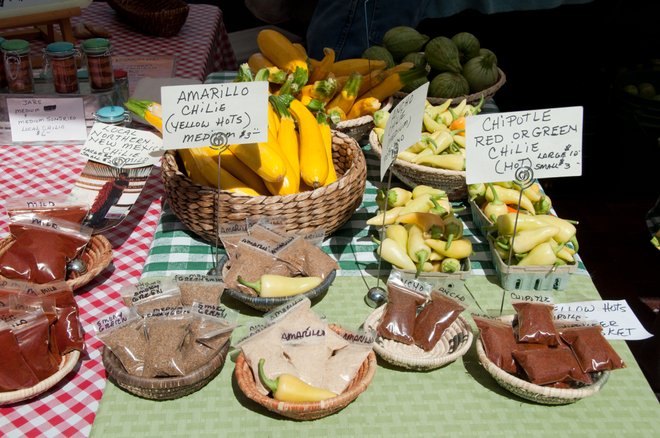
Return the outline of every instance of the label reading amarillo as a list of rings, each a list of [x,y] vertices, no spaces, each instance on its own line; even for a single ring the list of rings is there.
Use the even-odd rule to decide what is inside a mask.
[[[265,80],[255,82],[237,82],[233,83],[173,86],[161,87],[161,100],[163,112],[163,149],[176,149],[261,142],[267,141],[267,126],[268,84]]]
[[[380,165],[380,180],[383,180],[388,168],[396,158],[400,151],[406,149],[421,139],[423,114],[427,92],[429,84],[427,82],[410,93],[394,107],[389,116],[383,137],[381,158]]]
[[[151,132],[96,122],[93,126],[81,151],[81,155],[93,161],[122,168],[131,168],[147,166],[156,164],[162,154],[162,140],[158,136]]]
[[[484,182],[510,181],[514,180],[523,181],[539,178],[578,176],[582,173],[582,131],[583,107],[560,108],[513,112],[474,115],[466,118],[466,182],[470,184]]]
[[[87,133],[84,108],[82,98],[8,98],[6,99],[12,137],[12,141],[50,141],[73,140],[85,140]]]

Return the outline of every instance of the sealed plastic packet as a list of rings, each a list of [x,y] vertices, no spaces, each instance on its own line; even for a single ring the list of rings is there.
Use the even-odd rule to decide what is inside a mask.
[[[185,363],[186,373],[190,373],[209,361],[211,357],[224,347],[225,344],[230,341],[231,334],[236,327],[237,313],[226,307],[221,305],[215,305],[204,303],[194,302],[191,307],[191,314],[193,318],[188,338],[185,342],[183,348],[183,355],[185,359]]]
[[[573,353],[569,347],[563,345],[558,347],[550,347],[513,351],[513,356],[516,361],[521,367],[530,382],[539,385],[550,385],[560,383],[565,383],[571,386],[578,385],[587,385],[593,382],[591,376],[583,371]]]
[[[189,335],[193,318],[189,310],[181,311],[171,309],[169,314],[162,314],[158,311],[145,316],[144,321],[147,343],[142,376],[147,378],[156,377],[171,377],[182,376],[186,374],[185,360],[183,347],[186,339]]]
[[[13,391],[32,387],[38,383],[39,379],[32,370],[21,352],[17,339],[8,323],[0,320],[0,348],[4,357],[2,365],[0,368],[0,392]]]
[[[558,331],[554,323],[554,305],[536,302],[522,301],[516,301],[511,303],[516,312],[516,316],[513,322],[514,332],[519,343],[531,343],[542,344],[550,346],[556,346],[560,345],[560,340]]]
[[[151,280],[138,282],[135,287],[135,292],[131,300],[131,304],[136,310],[138,314],[142,315],[151,312],[155,309],[170,309],[182,306],[181,293],[174,276],[169,276]]]
[[[187,274],[185,275],[175,275],[175,279],[176,283],[179,288],[181,296],[181,303],[185,306],[190,306],[195,302],[216,305],[220,305],[220,300],[225,288],[225,285],[220,276],[197,274]]]
[[[138,315],[134,308],[125,308],[113,314],[105,316],[97,320],[94,325],[96,337],[118,358],[127,372],[132,375],[137,376],[142,376],[143,372],[147,341],[144,326],[144,321],[142,317]]]
[[[89,211],[89,205],[65,196],[49,196],[45,197],[37,197],[15,198],[7,199],[5,203],[5,208],[10,219],[17,215],[32,213],[44,219],[58,219],[79,224],[82,224]]]
[[[235,259],[238,242],[242,239],[249,236],[248,231],[248,222],[244,220],[242,221],[236,221],[219,224],[219,228],[218,232],[219,238],[227,254],[230,263]]]
[[[342,338],[347,341],[347,345],[334,351],[325,366],[324,380],[323,387],[337,394],[343,393],[355,377],[357,373],[373,348],[376,336],[373,330],[353,332],[347,330],[342,334]]]
[[[562,339],[571,349],[575,355],[582,370],[587,373],[626,368],[625,363],[604,336],[600,325],[594,325],[592,326],[570,327],[560,329],[560,335]]]
[[[491,319],[476,315],[471,315],[479,331],[479,336],[488,359],[501,369],[513,375],[517,374],[517,367],[512,355],[515,349],[517,344],[512,325],[510,323],[495,319]]]
[[[447,296],[436,290],[431,292],[431,298],[424,306],[415,319],[415,325],[413,333],[413,337],[416,345],[426,351],[431,351],[436,345],[444,333],[458,318],[461,312],[465,310],[464,306],[456,300]]]
[[[409,289],[395,282],[388,282],[387,286],[388,290],[388,298],[384,312],[377,329],[378,334],[383,338],[400,342],[409,345],[414,343],[413,337],[418,308],[427,301],[427,297],[415,291]]]

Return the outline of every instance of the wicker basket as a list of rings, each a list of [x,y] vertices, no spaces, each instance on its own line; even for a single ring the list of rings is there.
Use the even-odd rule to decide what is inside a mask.
[[[498,68],[498,79],[496,83],[489,87],[479,92],[467,95],[451,98],[452,103],[458,104],[465,98],[468,104],[477,104],[481,98],[487,99],[493,97],[498,90],[506,83],[506,76],[502,70]],[[428,102],[434,105],[439,105],[448,100],[448,98],[434,97],[427,97]],[[409,94],[408,93],[398,92],[394,94],[394,106]]]
[[[137,30],[148,35],[163,37],[169,37],[178,34],[186,21],[189,11],[189,6],[184,0],[152,0],[148,1],[134,0],[107,0],[107,3],[116,11],[119,16]]]
[[[497,366],[487,357],[480,336],[475,341],[477,354],[480,362],[485,369],[496,381],[499,385],[518,396],[541,404],[554,405],[559,405],[572,403],[595,394],[600,390],[607,381],[609,377],[609,372],[605,371],[597,373],[591,373],[593,383],[584,387],[572,389],[566,389],[547,387],[534,384],[508,373]],[[507,322],[512,322],[513,316],[509,315],[500,319]]]
[[[469,349],[472,343],[473,335],[470,325],[460,315],[445,331],[435,347],[431,351],[426,351],[415,345],[408,345],[378,336],[374,345],[374,349],[378,355],[391,364],[407,369],[423,371],[435,369],[450,363],[463,356]],[[386,306],[381,306],[369,315],[365,321],[364,326],[376,331]]]
[[[53,374],[32,387],[14,391],[4,392],[0,392],[0,406],[9,405],[34,398],[46,392],[58,383],[72,371],[76,366],[80,358],[80,352],[75,350],[64,355],[58,371]]]
[[[364,144],[368,141],[370,133],[374,126],[374,120],[372,115],[366,115],[358,118],[342,121],[335,125],[335,129],[348,135],[354,139],[360,144]],[[390,110],[393,104],[394,98],[390,96],[381,107],[382,110]]]
[[[83,274],[73,274],[65,281],[70,285],[73,290],[83,287],[106,268],[112,261],[112,248],[110,242],[101,234],[92,236],[87,245],[83,254],[82,259],[88,270]],[[10,236],[0,240],[0,256],[14,243],[14,238]],[[0,279],[4,278],[0,275]]]
[[[444,190],[451,201],[457,201],[467,198],[466,172],[435,168],[428,166],[411,163],[398,158],[391,164],[390,171],[402,182],[412,188],[418,185],[427,185]],[[381,153],[381,146],[376,133],[373,129],[369,135],[369,143],[376,154],[380,159]]]
[[[302,402],[298,403],[278,401],[259,392],[256,386],[253,373],[242,352],[237,356],[235,370],[235,377],[239,387],[247,397],[270,411],[286,417],[298,420],[313,420],[331,415],[339,411],[355,400],[361,393],[365,391],[373,378],[377,367],[376,356],[372,350],[352,381],[344,392],[336,397],[318,402]],[[343,331],[339,326],[331,325],[332,329],[339,333]]]
[[[356,141],[342,132],[333,131],[333,158],[339,179],[334,183],[314,190],[286,196],[265,196],[249,197],[198,185],[182,173],[174,151],[167,151],[162,158],[161,177],[165,188],[167,199],[174,213],[187,228],[208,242],[215,243],[215,204],[219,202],[219,221],[223,223],[243,220],[247,218],[273,217],[282,218],[288,233],[324,230],[327,237],[347,222],[361,203],[366,184],[366,163],[363,153]]]
[[[230,346],[229,339],[222,348],[205,364],[196,370],[184,376],[174,377],[146,378],[132,375],[127,372],[119,360],[110,349],[104,347],[102,357],[103,363],[109,378],[115,385],[130,393],[146,399],[159,400],[169,400],[178,398],[188,395],[201,389],[220,373],[224,365]]]

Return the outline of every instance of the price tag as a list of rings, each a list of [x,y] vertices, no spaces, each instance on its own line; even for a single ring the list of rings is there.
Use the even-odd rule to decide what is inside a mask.
[[[85,140],[87,135],[83,99],[79,98],[8,98],[6,99],[12,137],[13,142],[44,141]]]
[[[570,322],[583,323],[592,321],[596,321],[602,326],[603,334],[607,339],[632,340],[639,340],[648,338],[654,336],[645,330],[625,300],[605,300],[603,301],[590,301],[556,304],[554,308],[554,316],[557,321],[562,322]]]
[[[265,80],[254,82],[237,82],[221,84],[211,84],[161,87],[161,100],[163,112],[163,149],[175,149],[250,143],[267,141],[267,126],[268,84]]]
[[[466,182],[470,184],[484,182],[517,181],[527,181],[536,178],[546,178],[582,175],[582,139],[583,107],[568,107],[562,108],[500,113],[492,113],[475,115],[466,118]]]
[[[93,126],[81,151],[81,155],[93,161],[121,168],[137,168],[156,164],[162,154],[162,139],[150,131],[138,130],[96,122]]]
[[[383,180],[388,168],[396,158],[399,152],[406,149],[421,139],[423,113],[429,84],[427,82],[410,93],[395,106],[389,116],[383,137],[380,167],[380,179]]]

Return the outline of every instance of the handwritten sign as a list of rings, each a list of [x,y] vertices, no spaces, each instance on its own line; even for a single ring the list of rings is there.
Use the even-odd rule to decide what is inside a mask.
[[[590,301],[556,304],[554,310],[555,319],[560,322],[571,322],[582,323],[597,322],[601,325],[604,336],[608,339],[631,340],[639,340],[651,337],[653,335],[646,331],[630,308],[625,300],[606,300],[604,301]]]
[[[175,57],[170,55],[166,56],[161,55],[157,56],[138,55],[138,56],[112,56],[113,68],[126,70],[128,76],[129,92],[132,95],[140,79],[147,77],[150,78],[168,78],[174,76],[175,68]]]
[[[500,113],[490,113],[466,117],[466,180],[467,184],[516,180],[525,181],[533,179],[582,175],[582,129],[583,107],[562,108]]]
[[[211,84],[161,87],[161,100],[163,111],[163,149],[177,149],[229,144],[240,144],[267,141],[267,126],[268,84],[265,80],[254,82],[237,82],[221,84]]]
[[[96,122],[93,126],[81,151],[81,155],[93,161],[121,168],[135,168],[156,164],[162,154],[162,139],[150,131],[138,130]]]
[[[42,141],[80,140],[85,140],[87,135],[83,102],[82,98],[6,98],[12,136],[12,140],[17,142]]]
[[[409,94],[397,104],[391,112],[387,122],[383,137],[380,167],[380,179],[383,180],[386,173],[391,164],[396,158],[400,151],[406,149],[421,139],[423,114],[428,87],[428,82],[419,87]]]

